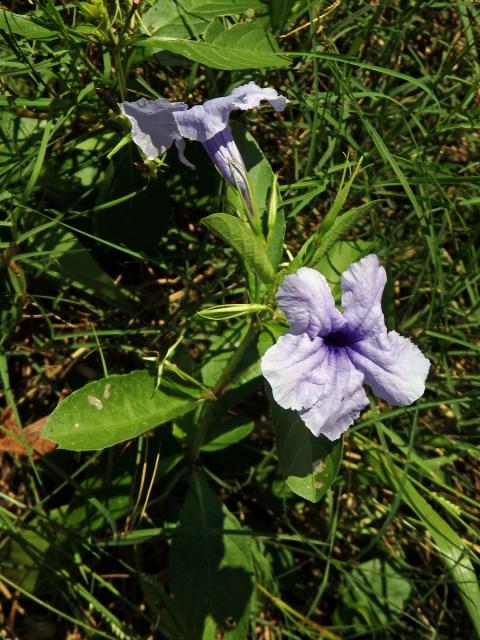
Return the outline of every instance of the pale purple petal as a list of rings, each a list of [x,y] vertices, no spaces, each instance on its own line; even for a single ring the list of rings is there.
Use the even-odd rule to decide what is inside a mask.
[[[247,172],[242,157],[238,148],[233,139],[230,128],[228,127],[211,138],[202,144],[224,178],[233,186],[239,188],[246,201],[250,204],[250,198],[247,183]]]
[[[228,96],[216,98],[199,105],[194,106],[184,112],[176,112],[175,118],[180,134],[186,138],[204,143],[229,126],[230,113],[234,110],[248,110],[259,106],[261,100],[267,100],[277,112],[283,110],[287,101],[285,97],[280,95],[273,88],[262,88],[252,82],[233,90]]]
[[[338,331],[344,327],[345,321],[341,313],[336,309],[334,300],[325,277],[314,269],[307,267],[302,267],[296,273],[286,276],[278,290],[276,298],[279,306],[284,312],[292,329],[292,334],[306,333],[312,339],[318,336],[325,336],[333,332]]]
[[[356,262],[351,264],[342,275],[341,281],[342,293],[342,304],[344,311],[344,315],[350,335],[355,339],[361,339],[371,334],[386,332],[384,318],[381,306],[381,299],[386,280],[386,271],[380,264],[377,255],[371,254]]]
[[[142,98],[135,102],[124,102],[119,105],[122,111],[132,124],[132,137],[135,143],[141,148],[147,159],[151,160],[164,154],[174,142],[181,139],[181,135],[178,130],[174,115],[187,110],[187,105],[181,102],[171,103],[162,98],[155,100],[149,100]],[[181,152],[180,159],[190,165]]]
[[[363,388],[363,374],[355,368],[346,355],[344,350],[340,348],[329,348],[327,357],[322,366],[322,377],[324,381],[321,394],[316,402],[311,408],[300,412],[301,418],[312,433],[316,436],[322,434],[332,441],[338,439],[358,417],[360,413],[368,404],[368,399]]]
[[[279,405],[284,408],[297,410],[309,408],[318,400],[326,383],[323,372],[323,364],[328,355],[328,349],[321,338],[310,339],[307,334],[294,335],[290,333],[286,333],[278,339],[277,343],[268,349],[261,361],[261,368],[264,376],[270,384],[274,398]]]
[[[281,112],[289,101],[285,96],[279,94],[275,89],[268,87],[265,88],[259,87],[255,82],[251,81],[250,82],[234,89],[229,96],[232,98],[232,110],[238,109],[241,110],[249,110],[258,107],[263,99],[268,101],[275,110]]]
[[[366,382],[377,396],[385,400],[390,404],[400,406],[409,405],[423,395],[425,388],[425,382],[430,366],[430,362],[410,340],[400,335],[395,330],[387,333],[381,333],[376,336],[371,336],[346,348],[348,356],[357,369],[363,372]]]
[[[183,164],[191,169],[195,169],[195,165],[189,161],[186,157],[184,152],[186,144],[183,138],[179,138],[175,140],[175,144],[177,149],[179,159]]]

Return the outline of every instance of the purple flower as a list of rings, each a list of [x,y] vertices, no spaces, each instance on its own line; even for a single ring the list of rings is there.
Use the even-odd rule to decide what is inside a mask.
[[[335,441],[356,419],[369,402],[362,384],[367,383],[376,395],[391,404],[401,406],[411,404],[424,393],[430,362],[412,342],[395,331],[387,332],[381,307],[381,298],[386,281],[386,273],[377,256],[372,254],[349,266],[341,277],[343,315],[336,307],[325,277],[312,268],[304,267],[285,278],[277,293],[277,301],[292,327],[264,355],[261,362],[262,371],[271,386],[274,399],[282,408],[297,410],[306,425],[315,436],[322,434]]]
[[[213,99],[189,109],[186,104],[181,102],[171,103],[162,98],[151,101],[143,98],[135,102],[125,102],[119,105],[132,124],[132,139],[142,149],[148,160],[164,154],[174,142],[177,146],[180,160],[191,168],[195,168],[184,156],[184,138],[201,142],[222,175],[234,186],[238,187],[246,201],[250,204],[250,199],[246,179],[246,169],[242,158],[233,138],[229,123],[230,113],[234,110],[248,110],[259,106],[261,100],[267,100],[275,110],[282,111],[288,100],[271,88],[261,88],[253,82],[234,89],[228,96]]]

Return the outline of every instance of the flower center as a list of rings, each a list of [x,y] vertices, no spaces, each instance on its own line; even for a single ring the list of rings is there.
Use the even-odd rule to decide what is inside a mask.
[[[336,347],[346,347],[353,343],[353,338],[348,332],[344,330],[339,331],[335,332],[323,337],[324,343],[329,346]]]

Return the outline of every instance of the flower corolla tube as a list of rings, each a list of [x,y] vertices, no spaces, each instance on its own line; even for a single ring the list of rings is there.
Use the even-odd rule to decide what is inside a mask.
[[[230,114],[234,110],[248,110],[258,107],[262,100],[267,100],[276,111],[283,111],[288,100],[271,88],[261,88],[252,81],[245,85],[235,88],[228,96],[212,99],[190,108],[183,102],[170,102],[162,98],[154,100],[141,99],[135,102],[124,102],[120,104],[121,110],[130,121],[132,126],[132,139],[141,148],[147,159],[153,159],[164,154],[175,142],[181,162],[191,168],[195,168],[184,155],[185,144],[184,139],[198,141],[202,144],[224,178],[240,190],[246,202],[250,205],[250,198],[246,178],[246,169],[239,150],[233,138],[229,123]]]
[[[358,417],[369,401],[362,384],[368,384],[375,395],[393,405],[402,406],[411,404],[424,393],[430,362],[412,342],[395,331],[387,331],[381,306],[381,299],[386,280],[386,273],[377,256],[372,254],[350,265],[341,276],[343,314],[337,309],[326,279],[315,269],[304,267],[285,277],[277,293],[277,301],[291,327],[264,355],[261,361],[261,371],[271,386],[273,397],[281,407],[298,411],[303,422],[316,437],[322,434],[332,441],[338,439]]]

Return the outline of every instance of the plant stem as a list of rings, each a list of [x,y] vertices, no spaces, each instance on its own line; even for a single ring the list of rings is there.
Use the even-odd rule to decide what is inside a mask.
[[[223,392],[233,380],[233,375],[253,339],[257,334],[257,326],[252,322],[249,326],[240,343],[237,349],[227,364],[214,387],[212,392],[216,399],[206,402],[201,416],[197,431],[195,433],[188,457],[192,463],[196,461],[208,429],[215,414],[215,410],[218,401]]]

